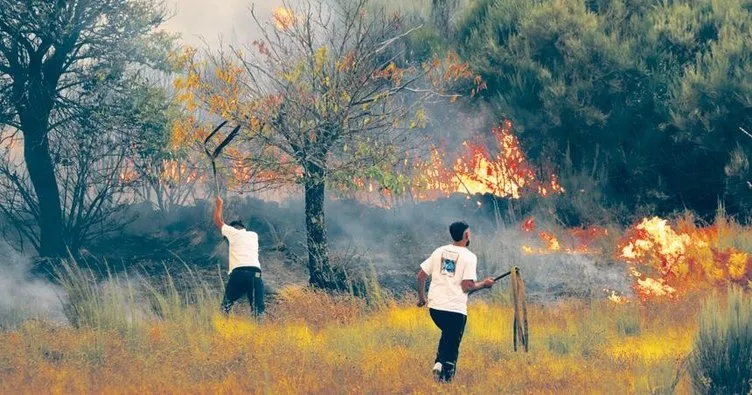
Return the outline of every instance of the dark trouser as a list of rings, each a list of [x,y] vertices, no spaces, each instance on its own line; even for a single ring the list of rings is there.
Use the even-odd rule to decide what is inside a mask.
[[[225,314],[229,313],[235,301],[245,295],[247,295],[252,311],[256,316],[261,316],[264,311],[264,287],[260,269],[255,267],[238,267],[231,272],[230,277],[225,290],[225,294],[221,306],[222,309]]]
[[[436,362],[442,363],[442,371],[440,379],[444,381],[451,381],[454,376],[461,342],[467,318],[465,315],[459,313],[430,309],[430,315],[436,326],[442,331],[437,353]]]

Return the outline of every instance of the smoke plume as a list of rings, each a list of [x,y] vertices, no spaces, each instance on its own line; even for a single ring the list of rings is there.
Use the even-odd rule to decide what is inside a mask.
[[[61,288],[43,279],[33,277],[30,272],[31,266],[31,259],[16,252],[5,243],[0,243],[0,284],[0,327],[9,327],[31,318],[40,318],[60,322],[66,321],[61,300],[64,294]]]

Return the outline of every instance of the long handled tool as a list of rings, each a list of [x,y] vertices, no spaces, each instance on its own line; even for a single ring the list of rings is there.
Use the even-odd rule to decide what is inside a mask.
[[[205,139],[203,145],[204,151],[211,161],[217,197],[220,193],[219,182],[217,174],[216,164],[216,160],[219,156],[224,148],[238,135],[240,129],[240,125],[236,126],[227,137],[225,137],[213,151],[210,151],[208,147],[208,143],[228,122],[224,121],[214,129]]]
[[[525,284],[518,267],[513,267],[510,271],[498,276],[494,278],[494,282],[511,275],[512,277],[512,292],[514,308],[513,337],[513,343],[514,351],[518,351],[518,344],[522,346],[527,353],[529,349],[529,332],[527,316],[527,309],[525,299]],[[474,290],[468,294],[474,293]]]

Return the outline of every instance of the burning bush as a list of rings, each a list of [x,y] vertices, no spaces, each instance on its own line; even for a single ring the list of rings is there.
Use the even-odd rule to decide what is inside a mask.
[[[695,290],[716,288],[732,284],[748,287],[752,284],[752,264],[750,264],[749,245],[746,240],[750,235],[750,229],[742,226],[720,214],[713,225],[702,227],[696,226],[693,216],[687,216],[679,220],[674,228],[666,219],[656,217],[644,219],[626,232],[617,250],[617,259],[633,265],[630,271],[635,281],[634,287],[637,295],[643,300],[655,297],[677,297]]]

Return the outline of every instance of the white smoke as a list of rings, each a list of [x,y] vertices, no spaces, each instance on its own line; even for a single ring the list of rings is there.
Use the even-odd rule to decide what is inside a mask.
[[[476,252],[481,260],[486,262],[487,275],[499,275],[514,267],[519,267],[525,280],[528,296],[538,301],[552,301],[562,297],[605,298],[610,290],[622,295],[632,295],[631,284],[624,265],[609,259],[607,254],[570,254],[562,252],[529,255],[522,253],[521,246],[531,243],[531,237],[524,235],[517,225],[499,230],[491,235],[476,235]]]
[[[202,49],[206,43],[213,49],[217,49],[221,40],[225,44],[240,45],[249,43],[255,39],[261,38],[261,33],[251,17],[250,8],[253,6],[256,13],[261,20],[271,19],[272,11],[277,7],[283,6],[284,2],[280,0],[255,1],[247,0],[219,0],[209,4],[202,0],[173,0],[168,3],[173,15],[165,24],[164,28],[168,31],[181,34],[181,42]],[[289,1],[286,3],[296,5],[297,1]]]
[[[44,279],[34,278],[31,274],[31,260],[15,251],[5,243],[0,242],[0,328],[13,326],[27,319],[38,318],[60,322],[66,321],[62,303],[62,299],[65,294],[61,288]]]

